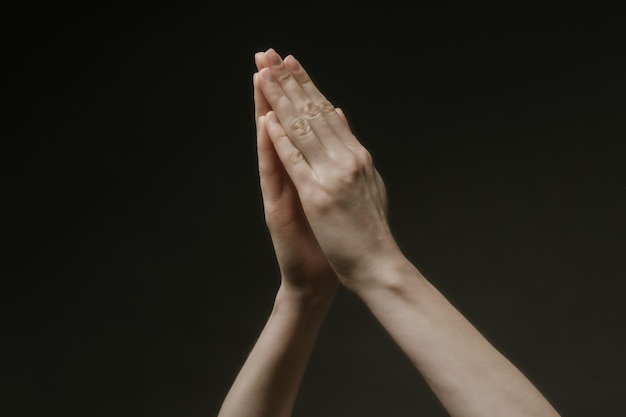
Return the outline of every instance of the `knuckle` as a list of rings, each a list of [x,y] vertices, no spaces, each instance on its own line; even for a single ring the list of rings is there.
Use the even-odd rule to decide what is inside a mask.
[[[353,155],[344,159],[341,170],[341,177],[348,178],[355,178],[357,177],[362,173],[363,165],[357,156]]]
[[[343,189],[352,187],[362,176],[362,170],[358,169],[356,165],[347,170],[345,170],[337,177],[338,183],[338,188]]]
[[[371,153],[365,148],[362,147],[355,151],[358,158],[364,165],[372,165],[373,161],[373,159]]]
[[[311,102],[307,102],[302,108],[301,110],[304,115],[309,118],[313,118],[319,115],[320,114],[320,110],[318,106]]]
[[[266,97],[268,102],[274,107],[278,108],[284,106],[284,104],[287,99],[282,90],[278,90],[272,89],[272,90],[265,92],[264,93]]]
[[[313,84],[312,79],[308,76],[309,75],[300,69],[295,72],[294,71],[294,76],[301,85],[312,84]]]
[[[363,165],[356,156],[352,154],[349,156],[345,156],[340,160],[335,162],[335,169],[332,170],[326,178],[325,185],[329,194],[340,195],[355,184],[363,174]]]
[[[303,155],[299,150],[295,149],[287,153],[286,157],[288,162],[292,164],[296,164],[300,163],[304,160],[304,156]]]
[[[280,92],[273,91],[268,94],[266,94],[267,98],[270,103],[278,102],[279,101],[283,98],[283,94]]]
[[[334,201],[330,193],[325,192],[323,189],[318,188],[307,193],[306,199],[307,205],[315,210],[316,212],[321,213],[327,212],[334,205]]]
[[[318,107],[322,113],[331,113],[335,111],[335,107],[327,100],[323,100],[318,104],[317,108]]]
[[[294,133],[299,136],[304,136],[311,132],[312,128],[308,121],[304,119],[295,119],[291,125],[291,128]]]
[[[289,71],[285,71],[284,68],[281,68],[281,69],[275,76],[280,83],[284,82],[288,80],[292,77],[291,73]]]

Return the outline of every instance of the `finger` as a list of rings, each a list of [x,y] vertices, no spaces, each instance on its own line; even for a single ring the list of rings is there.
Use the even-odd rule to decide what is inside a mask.
[[[264,58],[265,53],[263,52],[256,52],[254,56],[256,66],[258,71],[267,66],[265,63],[265,56]]]
[[[266,116],[261,116],[259,133],[257,139],[259,173],[265,219],[275,245],[279,245],[281,240],[291,248],[297,236],[308,235],[312,233],[304,214],[297,190],[285,169],[275,149],[268,132]]]
[[[253,94],[254,102],[255,120],[258,128],[258,123],[259,117],[265,115],[271,108],[267,100],[263,94],[259,85],[258,78],[258,72],[253,75]]]
[[[266,123],[266,116],[259,116],[257,135],[257,154],[260,185],[264,203],[266,206],[279,200],[283,192],[284,184],[281,174],[282,166],[268,133]]]
[[[336,107],[335,110],[338,114],[343,120],[347,125],[348,123],[348,121],[346,116],[342,109],[338,107]]]
[[[302,155],[313,169],[322,169],[329,165],[329,156],[307,119],[303,117],[286,95],[284,91],[281,87],[268,68],[263,68],[259,73],[258,79],[262,92],[272,109],[273,116],[277,118],[285,133],[295,147]]]
[[[373,164],[371,155],[356,138],[349,125],[345,114],[342,109],[335,108],[329,103],[321,92],[317,89],[309,76],[299,63],[293,56],[289,55],[284,59],[284,67],[288,69],[289,77],[283,76],[287,81],[295,81],[309,97],[310,95],[312,101],[324,102],[328,103],[328,112],[325,116],[328,124],[335,133],[332,137],[336,140],[337,138],[363,163],[365,175],[371,195],[375,197],[379,203],[377,207],[381,207],[383,217],[387,214],[386,201],[381,200],[381,193],[379,180]],[[276,73],[280,74],[281,70],[277,56],[275,52],[268,50],[265,55],[269,63],[275,61]]]
[[[314,179],[315,175],[313,170],[298,147],[296,147],[278,119],[274,111],[269,111],[265,119],[267,130],[277,155],[297,190],[301,192],[308,183]]]
[[[302,118],[306,119],[322,144],[330,153],[336,154],[347,150],[344,144],[338,137],[326,118],[325,112],[332,111],[333,109],[332,105],[325,99],[321,102],[309,97],[300,84],[286,67],[282,59],[274,49],[270,48],[264,54],[265,63],[291,103],[299,113]]]
[[[319,104],[318,105],[322,110],[328,123],[346,146],[353,147],[360,145],[358,140],[351,131],[346,119],[334,110],[334,107],[320,91],[313,82],[309,75],[296,58],[292,55],[288,55],[284,60],[285,67],[288,69],[294,78],[312,101]]]

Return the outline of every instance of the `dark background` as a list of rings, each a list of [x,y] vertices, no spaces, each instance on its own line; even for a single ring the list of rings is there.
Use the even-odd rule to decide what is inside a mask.
[[[254,53],[269,47],[297,56],[326,95],[346,112],[357,134],[372,153],[388,187],[392,224],[401,247],[429,278],[497,347],[519,366],[565,416],[623,416],[626,250],[626,179],[623,153],[625,102],[622,25],[617,11],[555,2],[553,6],[493,8],[450,3],[436,7],[358,6],[311,4],[198,5],[187,3],[140,6],[67,3],[4,9],[2,30],[4,120],[2,148],[3,241],[3,365],[2,414],[6,416],[214,416],[270,311],[279,277],[263,218],[257,178],[251,81]],[[395,345],[358,300],[341,290],[321,333],[296,406],[294,416],[445,416],[445,412]]]

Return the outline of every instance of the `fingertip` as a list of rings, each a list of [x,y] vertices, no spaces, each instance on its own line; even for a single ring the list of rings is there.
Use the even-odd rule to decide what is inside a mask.
[[[264,52],[256,52],[254,56],[255,64],[258,70],[259,70],[264,67]]]
[[[259,72],[260,75],[264,77],[263,78],[269,81],[274,81],[274,78],[269,69],[270,68],[262,68]]]
[[[265,134],[267,134],[268,128],[267,119],[266,115],[262,115],[258,117],[257,122],[257,132],[265,132]],[[258,136],[262,136],[262,134]]]
[[[257,144],[259,145],[262,143],[263,139],[263,133],[265,130],[265,117],[266,116],[262,115],[257,118],[256,126],[257,132]]]
[[[274,124],[278,124],[279,122],[279,121],[274,111],[270,110],[266,115],[268,121]]]
[[[343,121],[347,123],[347,119],[345,114],[341,108],[337,107],[336,106],[335,110],[341,118]]]
[[[291,70],[297,70],[299,67],[299,63],[298,61],[293,55],[289,54],[283,60],[286,66]]]

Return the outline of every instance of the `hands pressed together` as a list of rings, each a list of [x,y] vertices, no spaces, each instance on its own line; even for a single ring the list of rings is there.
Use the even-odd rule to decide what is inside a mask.
[[[389,228],[385,187],[368,151],[353,134],[342,111],[334,107],[318,89],[300,63],[290,54],[283,59],[272,49],[255,55],[258,72],[253,75],[260,180],[267,222],[284,278],[290,284],[321,284],[320,279],[330,286],[334,275],[348,288],[355,291],[366,281],[373,278],[368,272],[385,263],[383,259],[401,259],[401,255]]]
[[[281,273],[281,283],[271,314],[228,392],[217,417],[287,417],[291,414],[300,384],[318,333],[337,288],[342,285],[362,300],[419,372],[452,417],[502,416],[513,417],[559,417],[558,413],[527,377],[491,344],[402,254],[389,227],[385,186],[369,152],[354,135],[342,111],[334,107],[319,90],[301,64],[291,54],[283,58],[272,48],[254,55],[258,71],[253,76],[259,174],[265,217]]]

